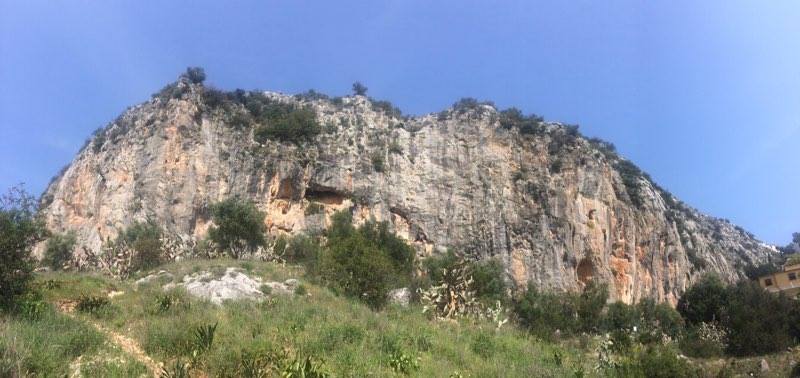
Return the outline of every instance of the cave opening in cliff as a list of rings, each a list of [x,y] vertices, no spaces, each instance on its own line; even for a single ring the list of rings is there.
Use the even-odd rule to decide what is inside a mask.
[[[341,194],[335,191],[323,190],[317,190],[307,189],[305,192],[305,197],[308,201],[321,203],[327,205],[341,205],[346,197]]]
[[[592,262],[588,259],[584,259],[580,261],[577,267],[577,271],[578,281],[585,286],[592,281],[594,274],[594,267]]]

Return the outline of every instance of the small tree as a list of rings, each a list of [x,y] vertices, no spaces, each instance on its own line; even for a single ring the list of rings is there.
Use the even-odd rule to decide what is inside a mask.
[[[361,83],[357,81],[357,82],[353,83],[352,88],[353,92],[355,95],[364,96],[366,95],[368,88],[364,85]]]
[[[361,299],[374,308],[380,308],[385,304],[389,290],[409,283],[414,263],[414,250],[401,239],[389,231],[387,223],[367,222],[359,228],[353,227],[351,214],[344,212],[338,212],[333,215],[330,226],[326,232],[327,242],[324,252],[321,257],[318,270],[321,279],[335,290],[348,296]]]
[[[146,270],[157,266],[163,263],[164,258],[161,228],[153,222],[149,221],[147,222],[137,222],[127,228],[125,232],[118,239],[118,243],[123,242],[134,251],[134,255],[131,261],[131,271]]]
[[[51,236],[48,240],[45,248],[44,257],[42,263],[54,270],[59,270],[64,268],[68,263],[72,257],[73,252],[76,241],[75,232],[71,231],[65,234],[56,234]]]
[[[251,250],[264,245],[266,241],[265,236],[264,214],[260,211],[256,207],[251,201],[238,198],[230,198],[211,206],[214,225],[209,231],[209,237],[218,247],[227,252],[234,258],[239,258],[247,249]]]
[[[206,78],[206,75],[202,67],[188,67],[184,75],[191,83],[196,84],[200,84],[204,82]]]
[[[43,240],[46,235],[46,230],[41,220],[36,217],[36,201],[20,186],[12,188],[7,194],[0,197],[0,309],[7,310],[12,307],[20,295],[24,294],[32,277],[32,265],[31,251],[34,244]]]
[[[716,275],[707,275],[694,285],[687,290],[680,299],[677,305],[678,310],[688,324],[698,324],[702,322],[709,322],[720,321],[724,312],[725,304],[728,300],[725,285]]]
[[[473,262],[471,265],[471,272],[473,280],[473,287],[478,298],[489,303],[498,301],[503,302],[507,301],[506,291],[507,287],[504,277],[505,273],[502,263],[496,259]]]

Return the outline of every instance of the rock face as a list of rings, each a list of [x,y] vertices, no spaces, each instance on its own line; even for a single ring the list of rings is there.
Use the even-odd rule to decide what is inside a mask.
[[[255,141],[253,125],[241,125],[236,118],[248,112],[242,104],[214,105],[209,100],[209,89],[183,78],[171,86],[172,95],[160,95],[123,113],[118,119],[95,135],[69,166],[52,183],[42,197],[42,210],[51,231],[75,230],[79,240],[74,257],[81,262],[103,252],[101,246],[132,222],[152,219],[181,238],[203,238],[210,225],[209,204],[234,196],[250,197],[266,214],[266,227],[272,235],[320,231],[335,211],[351,211],[357,224],[371,218],[387,222],[424,257],[451,248],[477,258],[497,258],[504,263],[509,280],[520,286],[530,281],[543,288],[579,290],[591,281],[608,282],[612,299],[630,303],[646,297],[674,303],[683,290],[705,272],[715,272],[730,282],[742,277],[745,265],[762,263],[775,250],[729,222],[703,215],[672,197],[604,143],[583,138],[571,127],[555,123],[541,123],[536,133],[500,126],[504,115],[488,104],[464,103],[443,112],[411,118],[401,117],[363,96],[330,99],[313,96],[290,96],[267,92],[259,94],[276,103],[293,103],[313,110],[323,131],[308,142]]]

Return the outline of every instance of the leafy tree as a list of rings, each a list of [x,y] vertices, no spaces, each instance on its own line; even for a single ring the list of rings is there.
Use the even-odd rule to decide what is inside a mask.
[[[591,282],[577,298],[576,305],[576,312],[579,319],[579,324],[580,330],[587,332],[596,331],[602,323],[602,314],[609,296],[606,284],[598,284]]]
[[[145,222],[136,222],[129,226],[117,239],[116,244],[124,243],[132,249],[134,253],[131,263],[131,270],[134,271],[151,269],[163,263],[164,262],[163,249],[163,244],[161,240],[162,230],[158,225],[151,221]]]
[[[749,264],[744,268],[744,272],[747,277],[752,280],[758,279],[760,277],[772,274],[780,271],[781,269],[780,264],[773,261],[769,261],[765,263],[758,265]]]
[[[385,304],[388,291],[394,287],[408,283],[413,269],[414,250],[390,231],[386,223],[368,222],[358,228],[353,227],[351,214],[344,212],[338,212],[332,218],[332,223],[326,234],[328,241],[320,260],[319,272],[321,279],[335,290],[348,296],[361,299],[374,308],[380,308]]]
[[[455,254],[452,250],[449,250],[444,254],[429,257],[423,260],[423,265],[426,271],[428,277],[431,282],[441,282],[444,277],[444,272],[447,270],[453,270],[461,258]]]
[[[694,324],[698,324],[702,322],[711,322],[721,320],[727,299],[727,295],[725,285],[716,275],[711,274],[705,276],[699,281],[688,289],[686,291],[680,299],[677,305],[677,309],[687,323]]]
[[[71,259],[76,241],[76,237],[74,232],[71,231],[65,234],[56,234],[51,236],[48,240],[45,248],[44,257],[42,263],[54,270],[61,270]]]
[[[728,353],[739,356],[767,354],[783,350],[796,343],[798,325],[800,321],[798,306],[796,302],[782,294],[776,295],[763,290],[758,284],[752,281],[743,281],[729,288],[728,301],[723,323],[730,331],[728,337]]]
[[[578,328],[576,313],[575,295],[560,294],[549,292],[540,292],[534,283],[529,283],[526,291],[514,300],[512,308],[521,325],[540,337],[547,339],[552,338],[556,330],[563,332],[572,332]]]
[[[364,96],[366,95],[368,88],[361,83],[357,81],[357,82],[353,83],[352,88],[353,92],[355,95]]]
[[[6,310],[11,309],[21,295],[27,291],[29,283],[32,277],[32,265],[31,251],[34,244],[43,240],[46,235],[46,230],[41,220],[36,217],[36,200],[20,186],[12,188],[8,193],[0,197],[0,310]]]
[[[470,267],[470,271],[473,281],[473,288],[477,297],[482,300],[492,302],[498,301],[505,302],[507,286],[504,278],[505,274],[504,268],[501,262],[495,259],[489,259],[487,260],[473,262]]]
[[[209,238],[221,249],[228,252],[232,257],[237,258],[247,249],[252,249],[265,244],[265,235],[264,214],[260,211],[256,207],[251,201],[238,198],[230,198],[210,206],[214,225],[208,232]]]
[[[782,294],[775,295],[763,289],[755,282],[747,280],[731,286],[725,287],[719,279],[710,275],[688,289],[678,304],[678,309],[686,321],[691,324],[718,322],[728,331],[728,340],[727,353],[739,356],[772,353],[794,345],[800,336],[800,305]]]
[[[196,84],[200,84],[204,82],[206,78],[205,70],[201,67],[188,67],[184,75],[191,83]]]

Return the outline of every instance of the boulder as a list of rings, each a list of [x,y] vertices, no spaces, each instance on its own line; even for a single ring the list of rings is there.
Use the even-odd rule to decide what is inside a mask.
[[[404,307],[409,305],[411,296],[411,292],[409,288],[400,288],[392,290],[388,293],[388,299],[389,303],[396,304]]]

